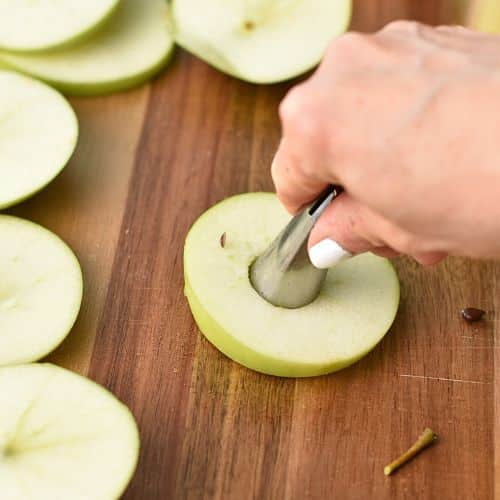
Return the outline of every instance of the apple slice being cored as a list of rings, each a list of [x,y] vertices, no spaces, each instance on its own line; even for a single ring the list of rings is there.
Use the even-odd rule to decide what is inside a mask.
[[[265,301],[253,288],[249,279],[249,266],[267,247],[290,219],[274,194],[267,193],[251,193],[232,197],[212,207],[195,222],[187,237],[184,250],[185,292],[193,315],[202,333],[220,350],[234,360],[257,371],[273,375],[296,377],[312,376],[333,372],[351,364],[366,354],[383,338],[395,318],[399,301],[399,284],[397,276],[388,260],[369,254],[359,255],[329,270],[323,289],[317,299],[310,304],[298,309],[287,309],[276,307]]]
[[[5,50],[22,51],[38,51],[52,49],[78,40],[90,34],[101,26],[113,12],[119,0],[61,0],[56,2],[52,0],[0,0],[0,47]]]
[[[121,0],[116,11],[108,23],[90,39],[71,47],[42,54],[17,54],[4,51],[0,52],[0,63],[43,80],[66,93],[78,95],[90,95],[122,90],[138,85],[152,76],[166,64],[173,48],[173,41],[168,29],[167,16],[168,7],[165,0]]]
[[[5,208],[26,198],[38,191],[51,181],[66,165],[76,146],[78,135],[78,125],[76,117],[69,103],[56,91],[36,80],[8,71],[0,70],[0,208]]]
[[[29,364],[0,368],[0,491],[2,500],[110,500],[119,498],[126,487],[136,467],[139,445],[139,436],[135,421],[129,410],[107,390],[86,378],[50,364]]]
[[[351,13],[351,0],[249,0],[245,1],[223,0],[172,0],[171,17],[174,36],[178,44],[218,69],[241,79],[257,83],[273,83],[294,77],[314,67],[321,59],[329,42],[347,28]]]
[[[72,327],[78,314],[82,298],[82,272],[76,257],[66,244],[55,235],[37,224],[12,216],[0,215],[0,366],[29,362],[39,359],[50,352],[61,343]],[[0,422],[0,435],[3,426]]]

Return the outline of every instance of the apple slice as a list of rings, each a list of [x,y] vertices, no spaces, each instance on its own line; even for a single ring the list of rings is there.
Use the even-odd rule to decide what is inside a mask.
[[[395,272],[388,260],[369,254],[360,255],[338,265],[329,271],[322,291],[315,301],[301,309],[286,309],[273,306],[258,295],[249,281],[249,266],[264,250],[285,225],[289,217],[275,196],[269,193],[254,193],[235,196],[214,206],[199,218],[188,234],[184,251],[185,292],[193,315],[202,333],[220,350],[235,361],[262,373],[291,377],[313,376],[333,372],[351,364],[366,354],[382,339],[394,320],[399,302],[399,283]]]
[[[54,0],[0,0],[0,47],[6,50],[23,51],[37,51],[50,49],[74,42],[98,29],[112,13],[118,4],[118,0],[65,0],[54,2]]]
[[[65,93],[77,95],[90,95],[122,90],[138,85],[151,77],[166,64],[173,48],[173,42],[168,30],[167,15],[167,5],[165,0],[121,0],[116,12],[107,24],[94,37],[75,46],[43,54],[16,54],[4,51],[0,53],[0,63],[17,70],[44,80]]]
[[[39,81],[7,71],[0,70],[0,208],[4,208],[23,200],[41,189],[57,175],[67,163],[75,148],[78,136],[78,125],[76,117],[69,103],[57,92]]]
[[[66,244],[51,232],[36,224],[13,216],[0,215],[0,366],[23,363],[39,359],[54,349],[66,337],[73,325],[78,314],[82,298],[82,272],[75,256]],[[2,427],[0,422],[0,435]]]
[[[174,36],[178,44],[220,70],[247,81],[258,83],[271,83],[289,79],[305,72],[315,66],[321,59],[329,42],[347,28],[351,13],[351,0],[248,0],[244,1],[224,0],[172,0],[171,18]]]
[[[129,410],[107,390],[86,378],[50,364],[30,364],[0,368],[0,491],[2,500],[108,500],[120,498],[135,469],[138,457],[139,437],[135,421]]]
[[[468,10],[466,19],[468,27],[472,28],[479,31],[489,33],[500,33],[500,5],[498,0],[472,0],[467,3]]]

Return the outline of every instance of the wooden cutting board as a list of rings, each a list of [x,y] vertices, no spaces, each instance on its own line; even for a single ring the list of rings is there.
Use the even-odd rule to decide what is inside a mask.
[[[138,470],[124,498],[141,500],[190,499],[433,499],[500,499],[500,418],[500,358],[498,354],[500,298],[500,264],[453,259],[427,270],[405,259],[395,261],[402,284],[402,302],[396,322],[385,340],[361,362],[334,375],[306,380],[286,380],[256,374],[233,363],[213,348],[197,331],[183,296],[182,247],[187,230],[198,215],[215,202],[234,193],[273,189],[268,168],[280,134],[276,107],[290,85],[256,86],[237,81],[179,51],[170,67],[155,82],[129,93],[93,99],[71,99],[80,120],[81,138],[76,154],[65,172],[42,193],[10,211],[54,230],[76,250],[85,274],[85,296],[81,314],[71,335],[48,360],[87,375],[110,389],[133,410],[141,430],[142,450]],[[356,3],[353,27],[372,31],[393,18],[410,17],[431,23],[454,22],[454,1],[360,0]],[[389,479],[382,474],[384,465],[408,447],[427,425],[440,434],[439,442]],[[469,326],[459,317],[460,308],[471,305],[488,310],[486,322]]]

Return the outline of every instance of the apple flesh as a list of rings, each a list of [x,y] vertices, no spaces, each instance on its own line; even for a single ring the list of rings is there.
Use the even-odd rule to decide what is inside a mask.
[[[118,0],[66,0],[55,2],[51,0],[0,0],[0,47],[5,50],[20,51],[37,51],[53,49],[71,43],[88,35],[101,26],[113,12],[118,4]]]
[[[108,391],[91,381],[64,369],[48,364],[26,364],[0,368],[0,491],[2,500],[109,500],[119,498],[126,487],[135,469],[138,457],[139,437],[135,421],[129,410]]]
[[[76,146],[78,135],[78,124],[75,114],[67,101],[56,91],[36,80],[8,71],[0,70],[0,209],[5,208],[25,199],[38,191],[51,181],[66,165]]]
[[[482,32],[491,33],[500,33],[500,3],[496,0],[473,0],[467,3],[468,8],[466,21],[468,26],[469,27]]]
[[[252,286],[249,279],[249,266],[266,248],[288,221],[289,216],[281,206],[275,195],[268,193],[253,193],[232,197],[212,207],[195,222],[187,237],[184,250],[185,293],[194,317],[202,333],[224,354],[247,367],[266,374],[290,377],[304,377],[330,373],[353,363],[369,352],[385,335],[395,318],[399,301],[399,284],[397,276],[389,261],[371,254],[360,255],[338,265],[329,271],[322,291],[316,300],[303,308],[287,309],[276,307],[262,299]],[[225,233],[225,239],[221,246],[221,235]]]
[[[71,330],[79,311],[82,298],[82,273],[76,257],[66,244],[51,232],[36,224],[16,217],[0,215],[0,366],[24,363],[40,359],[58,346]],[[0,434],[3,426],[0,422]]]
[[[165,0],[121,0],[110,21],[93,37],[69,48],[42,54],[17,54],[0,50],[0,64],[43,80],[67,94],[80,95],[94,95],[123,90],[138,85],[151,77],[166,64],[173,49],[173,41],[166,22],[168,7]]]
[[[249,0],[236,2],[232,0],[173,0],[171,11],[172,28],[176,42],[184,48],[220,70],[247,81],[258,83],[272,83],[292,78],[312,68],[320,61],[330,41],[347,29],[351,14],[351,0]]]

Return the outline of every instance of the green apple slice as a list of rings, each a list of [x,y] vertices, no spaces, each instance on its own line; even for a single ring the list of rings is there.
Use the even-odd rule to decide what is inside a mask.
[[[89,380],[66,370],[50,364],[29,364],[0,368],[0,491],[2,500],[108,500],[120,498],[135,469],[138,457],[139,437],[136,423],[129,409],[104,388]]]
[[[8,71],[0,70],[0,208],[5,208],[26,198],[38,191],[51,181],[66,165],[76,146],[78,134],[78,125],[76,117],[69,103],[57,92],[39,81]]]
[[[187,237],[184,252],[185,293],[195,320],[205,337],[229,357],[247,367],[267,374],[291,377],[303,377],[329,373],[350,365],[366,354],[383,338],[395,318],[399,301],[399,283],[395,272],[388,260],[369,254],[359,255],[329,270],[323,290],[315,301],[301,309],[286,309],[273,306],[260,297],[249,282],[249,266],[267,247],[288,221],[289,217],[275,196],[269,193],[254,193],[232,197],[212,207],[195,222]]]
[[[321,59],[329,42],[347,28],[351,13],[351,0],[172,0],[172,28],[178,44],[220,70],[247,81],[258,83],[272,83],[292,78],[314,67]]]
[[[173,48],[173,41],[168,29],[167,16],[167,5],[165,0],[121,0],[116,12],[108,23],[92,38],[74,46],[44,54],[16,54],[8,52],[0,52],[0,63],[43,80],[66,93],[77,95],[90,95],[122,90],[138,85],[151,77],[165,65]]]
[[[82,298],[82,273],[76,257],[66,244],[55,235],[37,224],[12,216],[0,215],[0,366],[29,362],[39,359],[50,352],[62,342],[72,327],[78,314]],[[0,435],[2,425],[0,419]]]
[[[98,29],[108,18],[118,4],[118,0],[60,0],[56,2],[52,0],[0,0],[0,47],[6,50],[21,51],[37,51],[50,49],[74,42]]]
[[[473,0],[468,3],[468,9],[467,24],[469,27],[482,32],[491,33],[500,33],[500,5],[498,0]]]

